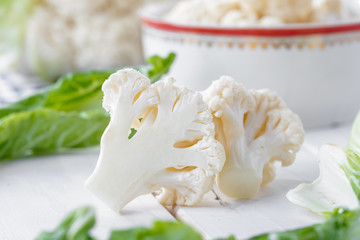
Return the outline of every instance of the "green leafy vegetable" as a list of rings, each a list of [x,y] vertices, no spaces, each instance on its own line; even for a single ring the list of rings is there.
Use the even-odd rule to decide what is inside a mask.
[[[101,88],[103,83],[114,71],[95,71],[93,72],[76,73],[66,75],[58,80],[58,82],[42,92],[0,109],[0,160],[17,158],[26,156],[53,152],[62,149],[91,147],[99,144],[101,136],[109,121],[109,116],[102,108],[102,102],[103,94]],[[150,75],[150,79],[154,82],[158,80],[162,75],[167,73],[174,59],[174,55],[172,52],[168,57],[162,58],[155,56],[156,61],[150,59],[149,62],[156,62],[156,66],[137,67],[138,70]],[[137,132],[131,131],[129,137],[131,137]]]
[[[360,154],[360,112],[359,112],[353,124],[351,132],[350,137],[348,144],[348,148],[349,148],[359,154]]]
[[[196,240],[201,240],[203,239],[201,235],[189,226],[181,222],[157,221],[156,220],[151,228],[139,227],[127,230],[114,231],[111,233],[110,240],[167,240],[171,239],[172,240],[183,240],[187,239]]]
[[[71,148],[81,148],[95,146],[99,144],[102,133],[108,124],[109,120],[108,114],[102,110],[91,110],[79,112],[70,112],[58,111],[51,109],[37,109],[32,111],[27,111],[9,115],[9,116],[0,120],[0,156],[4,159],[9,159],[21,157],[25,155],[33,155],[45,153],[50,151]]]
[[[235,240],[237,239],[233,236],[231,236],[227,238],[215,239],[218,240]]]
[[[99,144],[102,133],[105,129],[109,121],[109,115],[101,108],[102,98],[101,85],[110,76],[111,72],[91,72],[89,73],[83,73],[69,74],[62,78],[53,86],[41,93],[34,95],[4,108],[0,109],[0,159],[12,159],[30,155],[42,154],[65,148],[81,148],[94,146]]]
[[[356,240],[360,239],[360,208],[352,211],[347,209],[339,208],[340,209],[335,209],[330,218],[322,223],[299,229],[290,231],[275,233],[270,233],[251,238],[251,240]]]
[[[136,67],[134,68],[138,70],[149,77],[151,81],[151,83],[154,83],[160,79],[163,75],[167,74],[169,70],[175,59],[176,55],[175,53],[171,53],[165,58],[163,58],[157,55],[152,56],[147,59],[148,66],[144,66]]]
[[[348,161],[343,166],[344,172],[345,170],[346,175],[350,182],[354,191],[356,194],[358,199],[360,200],[360,112],[359,112],[353,124],[348,145],[348,150],[346,150],[347,156]]]
[[[93,208],[87,207],[83,207],[75,210],[66,216],[65,218],[55,230],[51,232],[44,232],[39,235],[35,240],[96,240],[93,238],[89,235],[90,230],[95,224],[95,216]]]
[[[328,219],[321,223],[303,228],[283,232],[262,234],[248,240],[356,240],[360,239],[360,209],[350,210],[343,208],[339,208],[334,210]],[[139,227],[123,230],[116,230],[112,231],[109,240],[198,240],[204,239],[200,234],[188,225],[177,221],[155,221],[150,228],[143,227]],[[95,239],[90,237],[89,233],[95,222],[94,210],[88,207],[83,207],[71,212],[53,232],[47,233],[43,233],[35,240],[80,240]],[[216,240],[237,240],[232,235],[231,237],[218,239]]]
[[[61,78],[56,83],[46,90],[3,108],[0,111],[0,119],[10,114],[13,114],[19,112],[46,108],[63,111],[76,111],[94,109],[101,109],[103,95],[101,89],[103,83],[113,72],[105,71],[107,72],[92,72],[68,74]]]
[[[181,222],[175,221],[155,221],[150,228],[142,227],[137,227],[125,230],[118,230],[112,231],[109,239],[112,240],[187,240],[201,240],[203,239],[201,235],[189,226]],[[90,237],[89,233],[91,229],[95,224],[95,217],[94,210],[89,207],[83,207],[73,211],[65,217],[65,218],[54,231],[41,233],[35,240],[95,240],[95,238]]]
[[[356,195],[359,201],[360,199],[360,155],[352,150],[347,148],[346,152],[347,160],[342,166],[342,168],[351,184],[352,188]]]

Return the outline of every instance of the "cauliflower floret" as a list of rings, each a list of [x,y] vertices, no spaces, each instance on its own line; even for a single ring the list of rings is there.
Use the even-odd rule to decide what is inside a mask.
[[[139,28],[140,23],[136,12],[131,14],[128,14],[116,20],[116,24],[109,24],[110,21],[115,21],[101,15],[96,15],[90,18],[79,18],[76,20],[77,26],[73,31],[72,41],[77,53],[73,58],[73,62],[75,69],[79,70],[96,69],[103,69],[116,68],[120,66],[137,64],[141,62],[142,51],[141,47],[141,33]],[[107,34],[89,34],[89,24],[94,32],[104,32]],[[102,47],[98,47],[101,42]],[[114,46],[112,47],[104,47],[105,46]]]
[[[278,26],[284,24],[284,23],[281,19],[274,17],[266,16],[262,18],[261,18],[259,22],[261,25],[266,26]]]
[[[48,11],[42,7],[37,7],[33,13],[33,17],[28,20],[27,25],[27,33],[25,36],[24,60],[27,71],[35,73],[43,79],[55,79],[63,74],[74,70],[72,62],[74,48],[70,37],[73,31],[69,30],[68,24],[51,11]]]
[[[330,21],[337,21],[341,19],[341,15],[342,11],[341,12],[342,6],[342,1],[340,0],[314,0],[313,3],[314,12],[313,15],[313,20],[316,21],[325,21],[323,20]]]
[[[199,202],[205,193],[212,188],[215,176],[222,169],[225,159],[225,154],[222,146],[214,137],[215,131],[211,113],[202,99],[202,94],[174,86],[174,80],[170,79],[150,85],[150,80],[135,70],[127,69],[113,74],[103,85],[104,96],[103,107],[110,112],[111,118],[110,122],[102,137],[100,154],[98,163],[94,172],[86,182],[87,187],[115,211],[119,211],[130,201],[140,195],[159,191],[158,199],[165,204],[193,205]],[[137,127],[135,135],[129,139],[129,130],[133,127]]]
[[[273,180],[275,176],[275,170],[273,165],[275,161],[281,161],[283,166],[288,166],[294,161],[295,155],[302,143],[304,138],[304,131],[300,118],[286,107],[284,103],[276,93],[270,90],[253,90],[247,91],[242,84],[235,81],[229,77],[225,76],[213,82],[211,86],[203,92],[203,97],[214,116],[214,120],[216,131],[216,138],[224,145],[226,156],[226,161],[224,167],[217,177],[217,183],[220,191],[230,197],[239,199],[246,198],[252,198],[258,193],[260,186]]]
[[[178,3],[170,12],[165,15],[165,19],[169,21],[183,23],[196,23],[213,24],[220,23],[225,15],[230,11],[239,10],[240,8],[240,4],[238,0],[193,0],[191,1],[183,1]]]
[[[333,22],[342,20],[343,21],[359,19],[360,13],[360,6],[359,1],[355,1],[351,0],[349,1],[335,0],[313,0],[313,7],[314,8],[313,15],[313,21],[324,21]]]
[[[243,11],[239,10],[234,10],[227,12],[221,19],[220,24],[227,26],[244,26],[255,25],[257,21],[257,17],[256,14],[249,14],[245,15]]]
[[[266,9],[267,3],[269,1],[265,0],[239,0],[244,11],[244,12],[251,13],[255,13],[259,16],[261,16],[263,14],[263,10]]]
[[[125,14],[130,10],[136,10],[145,1],[141,0],[93,0],[92,0],[90,5],[88,0],[75,0],[77,1],[69,0],[45,0],[44,3],[49,6],[57,9],[55,10],[65,16],[66,15],[70,16],[75,14],[77,15],[88,14],[88,13],[92,14],[96,14],[105,11],[112,11],[120,13]]]
[[[218,24],[221,20],[229,11],[240,10],[241,7],[239,1],[237,0],[216,0],[214,1],[208,1],[208,7],[209,15],[213,17],[212,18],[216,20],[216,21]]]
[[[182,1],[177,4],[175,8],[171,9],[169,13],[165,14],[164,18],[168,21],[178,23],[215,23],[216,21],[209,16],[209,13],[203,0],[194,0],[192,1]]]
[[[281,20],[286,23],[293,23],[310,22],[313,11],[312,0],[270,0],[272,1],[267,1],[267,5],[266,9],[263,13],[264,16],[269,16],[277,18]]]

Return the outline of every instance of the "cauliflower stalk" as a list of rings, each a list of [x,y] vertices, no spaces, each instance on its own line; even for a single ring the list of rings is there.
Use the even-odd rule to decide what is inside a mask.
[[[116,72],[103,85],[104,96],[103,107],[110,112],[111,120],[102,137],[100,156],[95,170],[86,183],[87,187],[115,211],[119,211],[130,201],[140,195],[159,191],[158,199],[165,204],[193,205],[199,202],[205,193],[212,188],[215,176],[221,169],[225,160],[225,155],[222,145],[214,138],[215,132],[212,116],[202,98],[201,94],[175,86],[173,78],[150,85],[150,80],[135,70],[126,69]]]
[[[262,90],[246,90],[243,85],[235,81],[229,77],[225,76],[214,82],[209,88],[203,92],[203,97],[209,108],[213,114],[216,130],[216,138],[223,144],[226,154],[226,161],[224,167],[217,177],[217,182],[219,190],[229,197],[233,198],[242,199],[253,198],[258,192],[261,186],[268,183],[274,179],[275,175],[274,161],[280,161],[283,166],[288,166],[294,161],[296,152],[299,150],[304,138],[304,130],[300,119],[297,115],[287,108],[283,101],[275,92],[266,89]]]

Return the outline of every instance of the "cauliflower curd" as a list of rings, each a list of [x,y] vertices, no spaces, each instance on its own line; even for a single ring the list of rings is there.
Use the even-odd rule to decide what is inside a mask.
[[[244,86],[229,77],[225,76],[213,82],[209,88],[203,92],[203,97],[209,108],[213,114],[216,132],[216,138],[223,144],[226,154],[226,161],[224,167],[217,177],[217,182],[219,190],[227,196],[238,199],[255,197],[259,190],[261,185],[267,184],[273,180],[275,176],[274,161],[280,161],[284,167],[293,163],[296,154],[304,140],[304,130],[300,119],[297,115],[287,108],[282,99],[274,92],[268,89],[258,90],[246,90]]]
[[[174,85],[174,79],[168,79],[151,85],[149,79],[133,69],[125,69],[113,74],[103,85],[104,96],[103,107],[110,112],[111,120],[101,139],[101,153],[95,170],[86,183],[87,187],[114,210],[119,211],[130,201],[140,195],[159,191],[158,199],[165,204],[193,205],[199,202],[205,193],[212,188],[215,176],[222,169],[225,159],[224,148],[215,138],[215,130],[211,114],[203,100],[201,94]],[[130,130],[136,134],[129,137]]]

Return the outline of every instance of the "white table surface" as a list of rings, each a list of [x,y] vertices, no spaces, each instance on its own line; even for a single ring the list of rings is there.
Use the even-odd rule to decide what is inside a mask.
[[[19,240],[34,239],[41,231],[54,229],[68,212],[79,206],[90,205],[96,208],[97,224],[92,234],[99,239],[107,239],[111,229],[119,229],[137,226],[148,226],[156,219],[174,219],[172,215],[154,199],[152,195],[141,196],[125,207],[124,214],[120,215],[110,210],[99,200],[84,188],[83,183],[93,170],[97,160],[98,150],[89,151],[73,154],[66,154],[20,160],[0,165],[0,240]],[[318,169],[315,156],[320,146],[325,143],[331,143],[345,146],[350,132],[350,125],[340,127],[308,130],[305,142],[293,165],[286,168],[279,168],[276,180],[263,188],[256,199],[244,201],[215,200],[215,196],[211,191],[198,207],[175,207],[175,217],[190,224],[202,233],[208,239],[227,236],[233,234],[240,239],[246,238],[263,232],[285,230],[304,226],[322,221],[322,218],[315,215],[306,210],[296,206],[287,201],[285,197],[287,191],[302,182],[310,182],[318,176]]]

